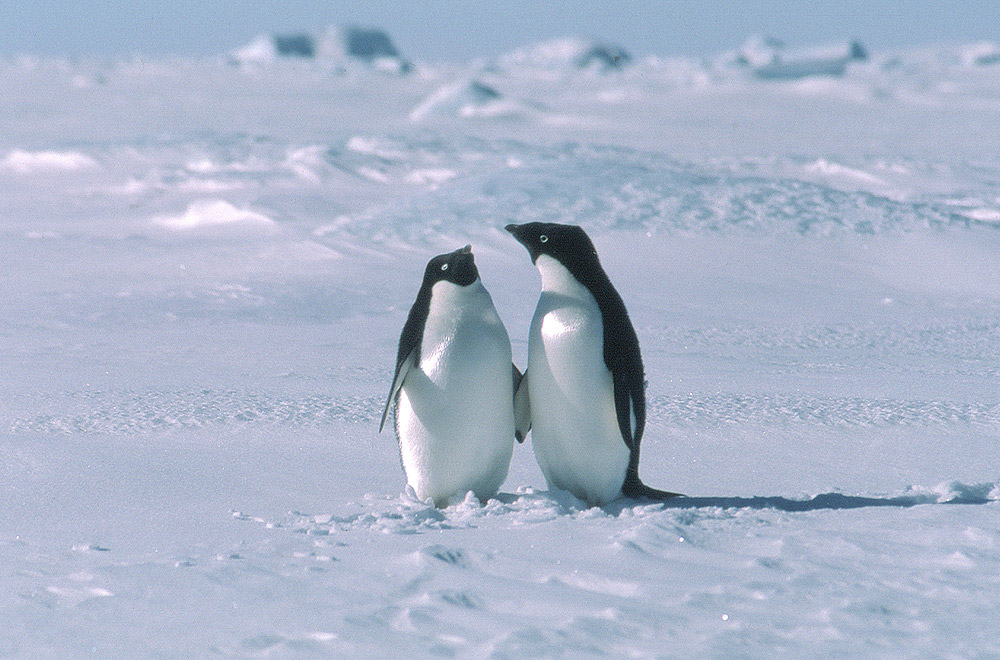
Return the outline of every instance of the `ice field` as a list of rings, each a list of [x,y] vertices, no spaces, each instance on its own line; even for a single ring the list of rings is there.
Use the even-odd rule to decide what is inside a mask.
[[[534,45],[485,63],[409,65],[277,57],[266,49],[209,59],[102,62],[23,58],[0,61],[0,619],[0,658],[684,658],[1000,658],[1000,49],[990,43],[873,53],[864,61],[803,60],[807,74],[765,79],[737,52],[710,59],[586,59],[591,43],[573,40]],[[588,230],[637,330],[647,371],[648,420],[639,472],[647,484],[689,495],[666,505],[622,501],[597,509],[547,487],[527,442],[517,447],[499,498],[436,509],[406,496],[395,438],[376,431],[392,375],[399,333],[429,257],[470,243],[522,367],[539,275],[503,225],[534,220],[576,223]]]

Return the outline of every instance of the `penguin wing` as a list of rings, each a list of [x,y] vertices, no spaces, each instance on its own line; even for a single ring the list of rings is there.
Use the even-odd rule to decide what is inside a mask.
[[[523,443],[527,434],[531,427],[530,404],[528,394],[528,386],[527,371],[523,375],[514,364],[512,364],[513,374],[513,386],[514,395],[513,400],[515,424],[515,438],[519,443]]]
[[[636,383],[627,374],[620,375],[613,373],[615,407],[619,428],[626,446],[633,452],[637,450],[644,430],[645,414],[645,400],[642,381]]]
[[[616,416],[623,440],[632,453],[637,453],[644,430],[646,412],[645,405],[645,386],[644,371],[638,339],[621,297],[607,281],[599,298],[604,328],[604,354],[605,364],[612,375]]]
[[[379,433],[383,430],[387,417],[390,408],[404,382],[406,375],[416,362],[417,350],[411,350],[406,357],[397,364],[395,376],[382,414],[379,429]]]

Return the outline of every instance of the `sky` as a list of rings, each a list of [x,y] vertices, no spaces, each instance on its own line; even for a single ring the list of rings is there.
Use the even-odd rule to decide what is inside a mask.
[[[1000,39],[1000,13],[994,0],[921,1],[913,0],[803,0],[796,2],[769,0],[625,0],[594,2],[575,0],[426,0],[419,2],[380,0],[345,2],[293,0],[84,0],[0,0],[0,56],[31,55],[65,57],[118,58],[136,56],[209,56],[225,53],[263,33],[319,30],[330,24],[354,23],[385,28],[405,55],[419,61],[460,61],[493,57],[528,43],[573,34],[598,37],[621,44],[636,55],[708,55],[733,48],[754,35],[778,37],[790,45],[809,45],[859,39],[873,51],[937,43],[962,43]]]

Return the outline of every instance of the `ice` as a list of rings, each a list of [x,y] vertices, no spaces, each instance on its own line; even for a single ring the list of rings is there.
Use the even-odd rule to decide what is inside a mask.
[[[306,32],[277,34],[272,36],[260,35],[250,43],[231,52],[228,60],[236,64],[247,65],[274,64],[279,58],[313,60],[324,66],[347,67],[353,62],[360,62],[377,70],[401,74],[409,73],[413,66],[396,48],[388,35],[381,29],[351,25],[343,26],[331,26],[317,33]]]
[[[401,56],[388,35],[384,32],[378,29],[359,26],[347,26],[342,30],[343,48],[347,55],[369,62],[375,62],[379,60],[390,59],[401,60]]]
[[[424,63],[410,76],[384,75],[378,64],[328,57],[321,34],[314,59],[267,56],[267,65],[232,66],[221,58],[95,62],[29,58],[0,62],[0,282],[0,621],[0,657],[628,658],[996,657],[1000,478],[995,461],[1000,425],[1000,132],[1000,76],[980,43],[870,53],[837,75],[769,83],[724,58],[638,57],[614,72],[574,63],[595,40],[541,44],[493,66]],[[537,271],[501,227],[533,220],[581,223],[589,233],[638,330],[646,368],[648,415],[640,472],[645,482],[689,495],[667,503],[619,501],[597,509],[546,485],[528,446],[517,446],[508,479],[495,499],[482,503],[467,494],[438,509],[406,493],[395,440],[377,431],[400,331],[428,257],[472,242],[482,277],[513,340],[514,360],[524,367],[527,330],[538,292]]]
[[[749,41],[736,53],[723,56],[722,60],[725,64],[730,62],[742,66],[749,66],[754,77],[763,80],[794,80],[819,76],[841,77],[845,75],[848,65],[854,62],[862,62],[869,59],[867,51],[859,42],[854,41],[842,46],[824,46],[795,50],[786,50],[781,40],[756,38]]]

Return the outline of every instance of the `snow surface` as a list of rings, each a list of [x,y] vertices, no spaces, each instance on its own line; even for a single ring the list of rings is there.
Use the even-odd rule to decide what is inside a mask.
[[[1000,71],[982,44],[874,54],[837,77],[767,82],[719,61],[640,59],[620,71],[422,65],[406,78],[285,58],[257,67],[233,67],[224,60],[146,60],[110,63],[30,59],[0,61],[0,282],[0,439],[0,658],[846,658],[997,658],[1000,605],[1000,225]],[[689,494],[667,506],[625,502],[591,510],[565,493],[548,491],[528,446],[518,446],[501,496],[483,505],[468,498],[440,511],[407,497],[394,438],[376,432],[402,325],[428,257],[470,243],[522,367],[538,275],[503,225],[533,220],[576,222],[587,228],[633,317],[647,367],[649,416],[640,471],[647,484]],[[523,111],[480,112],[473,80]],[[440,93],[443,111],[414,113]]]

